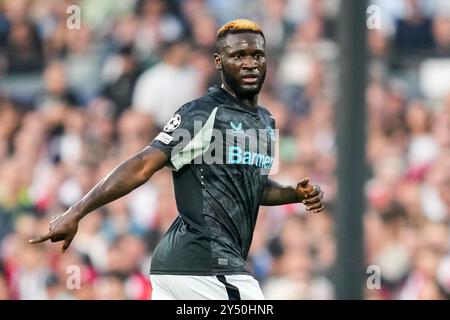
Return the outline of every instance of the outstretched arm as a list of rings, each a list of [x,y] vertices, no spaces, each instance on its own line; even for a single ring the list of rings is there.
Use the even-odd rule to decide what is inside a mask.
[[[50,221],[49,233],[30,240],[29,243],[39,243],[50,239],[53,242],[64,240],[63,252],[68,248],[77,231],[79,221],[85,216],[98,208],[123,196],[145,183],[157,171],[166,165],[168,158],[164,153],[155,148],[149,146],[123,162],[116,167],[91,190],[77,203],[61,215],[57,216]]]
[[[324,206],[322,202],[323,193],[318,185],[309,185],[309,179],[303,179],[296,187],[288,186],[283,186],[272,180],[268,179],[263,194],[260,204],[264,206],[273,206],[301,202],[306,205],[308,211],[319,212],[323,210]]]
[[[167,162],[167,156],[156,148],[151,147],[147,147],[120,164],[110,173],[104,178],[76,204],[72,208],[79,220],[89,213],[104,205],[117,199],[127,194],[148,181],[153,174],[164,166]]]

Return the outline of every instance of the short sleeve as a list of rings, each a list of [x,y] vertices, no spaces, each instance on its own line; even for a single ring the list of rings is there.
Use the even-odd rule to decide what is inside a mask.
[[[168,121],[161,132],[153,140],[150,145],[162,151],[169,159],[169,165],[173,170],[177,171],[197,157],[203,154],[208,148],[210,144],[214,125],[217,108],[206,108],[193,102],[183,106],[178,110],[174,114]]]

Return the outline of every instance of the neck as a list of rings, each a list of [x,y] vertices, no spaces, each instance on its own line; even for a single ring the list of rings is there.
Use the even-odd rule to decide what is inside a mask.
[[[252,97],[253,98],[243,99],[237,96],[233,90],[227,85],[224,83],[222,83],[221,88],[222,88],[245,105],[251,108],[255,108],[257,106],[258,96],[257,94]]]

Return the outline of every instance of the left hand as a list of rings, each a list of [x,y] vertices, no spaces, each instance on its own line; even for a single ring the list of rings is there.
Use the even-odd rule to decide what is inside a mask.
[[[316,213],[320,212],[324,210],[323,197],[323,193],[318,185],[313,185],[309,184],[309,180],[310,179],[306,178],[299,182],[296,189],[298,195],[301,200],[301,202],[305,205],[307,210]]]

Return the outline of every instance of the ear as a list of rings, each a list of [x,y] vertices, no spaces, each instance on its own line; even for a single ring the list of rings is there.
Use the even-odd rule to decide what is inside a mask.
[[[216,69],[220,71],[221,69],[222,71],[222,63],[220,55],[217,53],[215,53],[214,56],[215,65]]]

